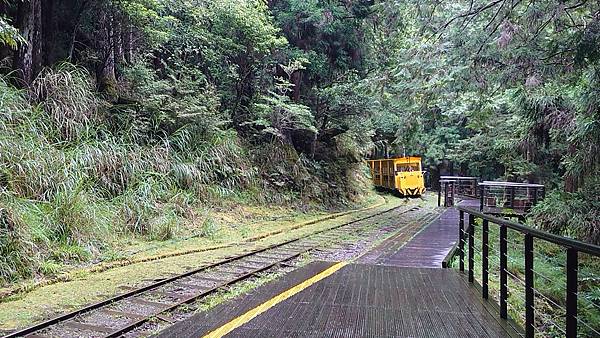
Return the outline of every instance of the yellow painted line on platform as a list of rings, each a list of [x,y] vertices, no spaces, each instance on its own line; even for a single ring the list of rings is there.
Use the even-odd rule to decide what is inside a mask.
[[[274,297],[225,324],[203,336],[203,338],[213,338],[222,337],[239,327],[247,323],[254,318],[268,310],[279,303],[297,294],[303,290],[333,274],[348,264],[347,262],[341,262],[334,265],[314,276]]]

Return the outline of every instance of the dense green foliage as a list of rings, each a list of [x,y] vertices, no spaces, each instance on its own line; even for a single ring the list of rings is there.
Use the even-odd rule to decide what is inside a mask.
[[[163,240],[178,236],[178,229],[188,223],[198,227],[198,234],[205,237],[205,228],[193,223],[205,207],[226,203],[278,203],[302,208],[339,206],[362,201],[366,186],[361,162],[371,140],[361,132],[364,126],[345,112],[352,108],[365,120],[369,118],[359,106],[347,104],[342,97],[354,93],[334,84],[338,78],[359,67],[361,59],[354,51],[361,47],[357,37],[352,45],[345,46],[347,29],[343,18],[354,8],[338,5],[331,7],[337,13],[329,18],[329,6],[301,1],[269,5],[260,0],[190,1],[121,1],[103,0],[83,2],[69,0],[0,2],[0,65],[4,74],[0,89],[0,281],[11,281],[37,274],[59,273],[62,264],[101,259],[118,237],[134,236],[149,240]],[[298,14],[310,17],[315,28],[332,41],[325,43],[310,32],[311,41],[293,43],[308,22],[293,20]],[[314,104],[316,97],[336,103],[318,111]],[[353,34],[358,35],[361,19],[354,19]],[[331,21],[329,25],[321,25],[324,17]]]
[[[255,203],[284,203],[297,206],[338,205],[358,201],[364,189],[363,157],[407,153],[422,154],[434,175],[448,170],[451,164],[459,174],[543,183],[553,190],[532,215],[532,221],[550,230],[598,243],[600,239],[597,198],[600,152],[600,52],[599,6],[597,2],[516,0],[445,2],[434,1],[208,0],[51,0],[29,0],[14,2],[0,1],[0,65],[3,76],[0,86],[0,244],[2,248],[2,281],[55,270],[52,264],[67,260],[88,260],[102,252],[111,235],[126,233],[151,239],[170,239],[195,206],[222,202],[223,198]],[[37,265],[24,258],[40,254]]]
[[[596,243],[600,242],[595,192],[598,188],[600,129],[599,82],[600,6],[597,2],[500,0],[453,2],[426,1],[380,2],[371,18],[373,41],[368,61],[373,63],[368,78],[375,86],[379,113],[375,123],[383,140],[395,145],[397,153],[405,146],[408,152],[424,154],[434,169],[447,160],[452,162],[458,173],[493,179],[500,177],[513,181],[542,183],[555,192],[533,214],[534,221],[546,228]]]

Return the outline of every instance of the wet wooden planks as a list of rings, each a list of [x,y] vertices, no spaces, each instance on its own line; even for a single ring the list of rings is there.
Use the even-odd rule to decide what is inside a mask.
[[[277,305],[230,333],[230,337],[420,337],[507,337],[511,336],[487,310],[475,291],[469,287],[456,271],[443,269],[430,269],[354,264],[345,267],[333,275]],[[219,306],[209,313],[199,314],[184,322],[176,325],[161,335],[167,337],[198,337],[234,318],[236,313],[241,313],[276,295],[286,287],[276,284],[290,284],[294,281],[283,279],[258,289],[242,299]]]
[[[381,246],[374,248],[368,257],[378,257],[374,260],[368,261],[364,259],[360,261],[366,263],[404,267],[417,267],[440,268],[445,257],[458,240],[458,223],[459,215],[457,210],[453,208],[448,208],[437,218],[408,241],[402,241],[392,238],[391,241],[395,246],[395,250],[389,250],[390,244],[383,243]],[[460,205],[479,205],[477,200],[468,199],[461,202]]]

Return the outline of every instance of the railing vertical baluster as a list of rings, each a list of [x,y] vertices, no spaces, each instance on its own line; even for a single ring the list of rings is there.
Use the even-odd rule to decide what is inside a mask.
[[[462,211],[459,211],[459,256],[460,260],[459,263],[459,267],[461,272],[464,272],[464,211],[460,210]]]
[[[530,234],[526,234],[525,237],[524,249],[525,269],[525,329],[526,337],[530,338],[534,337],[534,274],[533,270],[534,266],[533,257],[533,236]]]
[[[480,204],[480,211],[483,211],[484,207],[484,202],[485,188],[484,186],[480,186]]]
[[[469,282],[473,283],[474,281],[474,223],[475,225],[474,217],[473,215],[469,215],[469,223],[468,240],[469,252],[468,256],[469,274]]]
[[[448,189],[448,182],[445,182],[444,185],[445,194],[444,199],[444,207],[448,207],[448,200],[449,196]]]
[[[513,208],[514,210],[514,204],[516,191],[515,187],[510,187],[510,198],[509,202],[510,208]]]
[[[483,220],[482,235],[482,295],[484,299],[488,299],[488,273],[489,265],[488,258],[489,250],[488,244],[489,244],[488,240],[489,230],[489,221],[486,219]]]
[[[490,253],[491,245],[489,237],[490,225],[499,227],[500,288],[499,292],[500,318],[509,320],[508,307],[508,297],[509,291],[508,278],[510,274],[508,266],[509,249],[515,244],[509,246],[509,230],[516,234],[524,235],[524,274],[525,293],[524,297],[525,305],[524,313],[517,313],[518,318],[524,316],[524,337],[533,338],[538,330],[537,325],[554,325],[560,329],[559,324],[550,321],[542,323],[544,312],[539,312],[536,319],[536,306],[535,293],[541,291],[535,289],[536,282],[535,271],[535,239],[549,243],[553,243],[567,250],[565,272],[566,276],[565,297],[565,325],[563,333],[567,337],[577,337],[580,321],[587,319],[582,317],[581,310],[578,305],[578,293],[579,253],[585,253],[600,258],[600,247],[568,238],[554,235],[507,220],[485,214],[462,206],[458,206],[459,216],[459,234],[458,253],[460,257],[460,269],[462,273],[467,267],[469,283],[475,283],[475,231],[476,221],[482,219],[481,274],[482,297],[489,300],[490,266]],[[482,197],[486,192],[485,187],[479,186]],[[468,259],[468,266],[465,268],[465,259]],[[540,293],[540,297],[546,296]]]
[[[507,227],[504,225],[500,225],[500,314],[501,318],[506,319],[508,318],[507,311],[507,300],[508,296],[507,281]]]
[[[566,288],[567,286],[566,295],[566,337],[577,337],[577,307],[578,275],[578,251],[570,247],[567,251],[567,260],[566,267],[567,279]]]

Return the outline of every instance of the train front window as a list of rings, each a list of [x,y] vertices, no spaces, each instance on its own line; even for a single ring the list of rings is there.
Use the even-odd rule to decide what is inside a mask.
[[[410,172],[419,171],[419,164],[417,163],[412,163],[408,164],[397,164],[396,167],[396,172]]]

